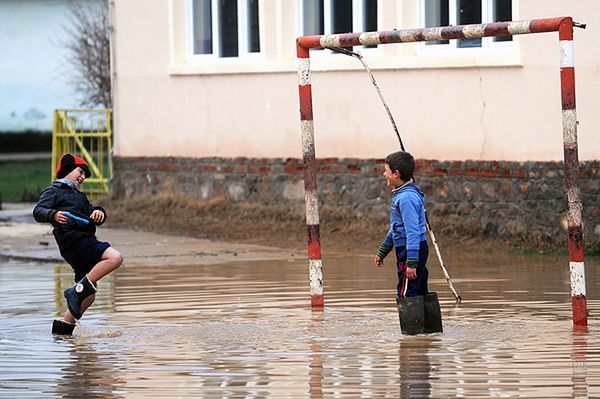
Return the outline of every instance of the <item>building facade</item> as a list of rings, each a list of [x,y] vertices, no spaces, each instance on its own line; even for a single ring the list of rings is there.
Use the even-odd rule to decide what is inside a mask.
[[[600,100],[594,95],[600,88],[600,53],[596,41],[600,19],[600,3],[590,0],[573,2],[522,0],[245,0],[170,0],[166,2],[131,1],[114,3],[115,193],[124,195],[180,191],[206,199],[222,196],[235,201],[304,201],[295,37],[308,34],[323,34],[484,23],[505,20],[522,20],[568,15],[590,27],[575,32],[575,62],[582,187],[586,233],[600,238],[600,218],[593,199],[597,192],[600,120],[596,115]],[[528,238],[533,225],[539,240],[561,235],[565,208],[561,162],[563,158],[558,35],[550,33],[521,36],[355,47],[371,68],[394,116],[406,148],[419,160],[418,174],[430,201],[430,215],[446,220],[455,219],[472,234]],[[362,211],[387,212],[387,194],[381,189],[380,160],[399,146],[388,117],[359,60],[327,50],[311,50],[311,64],[316,156],[320,163],[319,188],[323,204],[346,205]]]

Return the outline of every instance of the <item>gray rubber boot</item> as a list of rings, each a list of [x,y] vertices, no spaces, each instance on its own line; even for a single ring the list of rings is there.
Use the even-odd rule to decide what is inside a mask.
[[[76,325],[74,324],[69,323],[63,320],[54,320],[53,323],[52,330],[52,334],[61,335],[72,335],[73,332]]]
[[[403,334],[410,335],[420,334],[424,332],[424,303],[423,296],[416,296],[414,297],[398,297],[396,298],[399,315],[401,330]]]
[[[73,317],[78,320],[82,317],[81,304],[84,299],[96,293],[96,288],[90,281],[87,275],[73,286],[64,290],[64,296],[66,299],[68,308]]]
[[[436,292],[430,292],[428,295],[424,296],[424,333],[432,333],[443,332],[441,312],[438,297]]]

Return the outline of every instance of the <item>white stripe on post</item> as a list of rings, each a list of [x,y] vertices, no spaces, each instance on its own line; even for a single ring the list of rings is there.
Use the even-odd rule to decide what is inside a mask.
[[[584,262],[569,262],[570,269],[571,289],[571,293],[572,297],[579,296],[586,296],[585,271]]]
[[[516,21],[509,23],[508,28],[509,33],[512,35],[522,34],[526,34],[531,33],[530,26],[530,21]]]
[[[574,48],[572,40],[559,40],[560,46],[560,66],[564,68],[565,67],[574,67]]]
[[[305,191],[306,215],[306,225],[319,225],[318,197],[316,191],[313,190],[309,191]]]
[[[365,32],[367,33],[363,33],[359,36],[359,40],[362,45],[377,45],[381,44],[379,37],[379,33],[377,32]]]
[[[300,86],[305,86],[311,84],[310,58],[298,58],[298,78]]]
[[[575,145],[577,142],[577,120],[576,109],[566,109],[562,111],[563,137],[563,141],[565,145]]]
[[[309,260],[309,268],[310,290],[310,296],[323,296],[323,286],[322,263],[321,258],[317,260]]]

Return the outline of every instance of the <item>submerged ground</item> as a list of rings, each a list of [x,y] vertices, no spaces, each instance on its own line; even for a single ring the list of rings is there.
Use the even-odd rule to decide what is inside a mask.
[[[97,302],[83,319],[73,338],[55,338],[49,333],[52,320],[66,309],[61,291],[72,283],[72,271],[59,258],[48,227],[31,223],[27,206],[0,211],[0,302],[0,397],[101,398],[194,397],[420,397],[600,397],[600,335],[598,331],[600,264],[594,259],[586,261],[589,319],[587,330],[574,330],[571,319],[569,274],[567,257],[543,256],[518,256],[500,247],[449,247],[445,260],[463,303],[457,307],[433,254],[430,263],[430,288],[439,292],[444,322],[444,333],[410,337],[400,334],[394,298],[395,272],[390,261],[381,269],[373,267],[369,241],[380,241],[360,229],[345,228],[323,237],[325,310],[311,311],[308,290],[308,264],[306,260],[302,220],[295,231],[264,231],[268,227],[255,217],[256,223],[235,223],[236,216],[222,217],[226,240],[208,240],[160,233],[160,217],[141,207],[134,217],[147,218],[155,233],[117,227],[101,227],[97,234],[127,255],[121,270],[101,281]],[[219,220],[206,215],[206,230]],[[185,213],[181,214],[181,234],[185,233]],[[111,206],[113,218],[118,219],[119,207]],[[161,215],[174,217],[167,206]],[[187,222],[191,232],[201,227]],[[256,245],[273,242],[278,248]],[[302,243],[288,246],[297,237]]]

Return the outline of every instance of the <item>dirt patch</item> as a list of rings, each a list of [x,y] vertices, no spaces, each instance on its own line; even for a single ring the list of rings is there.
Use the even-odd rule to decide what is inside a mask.
[[[150,231],[164,234],[184,236],[221,241],[263,245],[298,250],[306,250],[306,228],[304,204],[291,205],[236,203],[220,199],[206,201],[182,195],[170,194],[150,197],[137,197],[128,199],[116,198],[104,199],[97,201],[107,208],[109,226]],[[386,234],[389,221],[388,216],[359,214],[340,207],[321,206],[320,211],[321,241],[323,250],[332,253],[374,254]],[[461,251],[466,248],[484,251],[489,249],[504,250],[511,248],[509,244],[502,241],[453,235],[436,236],[445,253]]]

